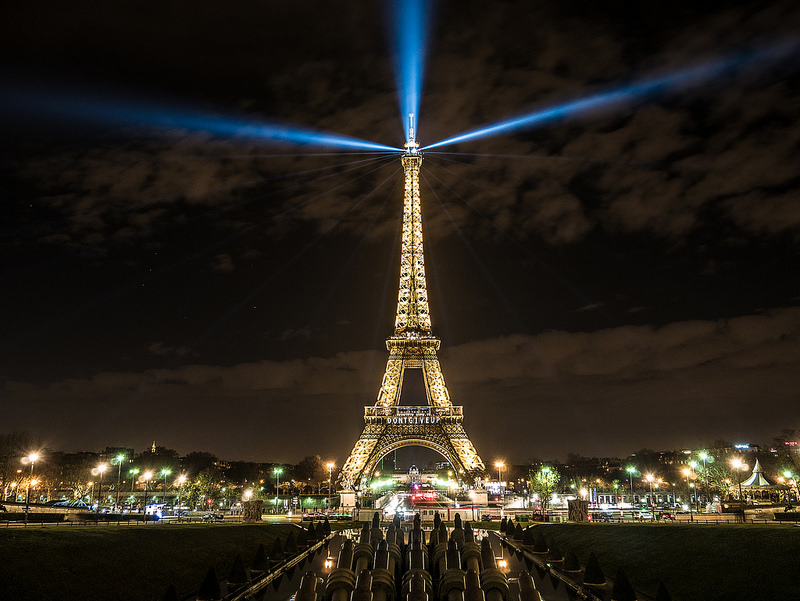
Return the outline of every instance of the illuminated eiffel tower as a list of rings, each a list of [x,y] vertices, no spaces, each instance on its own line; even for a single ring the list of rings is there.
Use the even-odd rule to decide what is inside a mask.
[[[437,356],[440,340],[432,334],[424,267],[419,174],[422,159],[411,122],[408,141],[401,159],[404,170],[404,204],[399,292],[394,334],[386,340],[389,357],[376,404],[365,408],[365,428],[342,469],[338,480],[347,488],[360,488],[363,482],[369,480],[378,461],[388,453],[405,446],[421,446],[433,449],[445,457],[464,480],[481,475],[486,468],[462,426],[463,414],[462,407],[452,405]],[[428,405],[420,406],[399,405],[405,369],[422,369]]]

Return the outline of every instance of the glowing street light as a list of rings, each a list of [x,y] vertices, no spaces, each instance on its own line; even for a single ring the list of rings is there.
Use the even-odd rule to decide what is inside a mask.
[[[634,500],[632,477],[637,471],[636,466],[629,466],[625,469],[629,475],[630,487],[630,501],[632,505]]]
[[[331,502],[332,496],[331,498],[332,476],[332,471],[335,467],[335,463],[329,462],[327,466],[329,470],[328,503],[328,514],[330,511],[331,506]]]
[[[33,472],[35,463],[39,458],[39,454],[35,452],[32,452],[21,460],[23,464],[30,463],[30,475],[28,482],[26,493],[25,519],[25,523],[27,526],[29,513],[29,509],[30,489],[33,482]]]
[[[793,474],[793,472],[789,470],[785,470],[783,473],[786,483],[789,488],[790,492],[789,497],[791,501],[791,491],[793,487],[795,498],[797,501],[798,493],[798,487],[797,476]]]
[[[704,486],[704,493],[708,503],[711,499],[708,483],[708,473],[706,467],[706,463],[709,458],[709,454],[704,451],[699,454],[699,458],[703,461]]]
[[[160,472],[160,475],[163,476],[164,482],[164,503],[166,507],[167,497],[167,476],[171,475],[171,470],[167,468],[163,468]]]
[[[652,474],[646,474],[645,479],[649,482],[650,490],[650,500],[651,510],[655,516],[655,505],[653,495],[653,484],[656,477]]]
[[[683,469],[683,473],[686,479],[687,485],[687,493],[689,496],[689,506],[690,522],[693,522],[691,492],[689,484],[689,478],[692,473],[692,469],[688,467]]]
[[[137,468],[131,468],[128,473],[131,478],[131,500],[130,505],[131,513],[133,510],[133,504],[135,500],[134,495],[134,485],[136,480],[136,476],[139,474],[140,470]]]
[[[120,454],[115,457],[115,460],[118,466],[118,475],[117,492],[115,506],[115,511],[119,511],[120,499],[121,475],[121,467],[122,463],[126,458],[124,454]]]
[[[94,471],[95,474],[99,475],[98,495],[96,511],[96,523],[99,518],[99,513],[101,501],[102,487],[102,478],[104,473],[107,469],[109,465],[102,463],[97,465]]]
[[[744,502],[742,493],[741,474],[741,470],[746,469],[747,465],[738,458],[734,458],[731,462],[732,465],[737,472],[738,485],[740,505],[740,516],[742,521],[744,521]]]
[[[283,472],[282,468],[278,467],[273,470],[273,474],[277,477],[276,494],[276,498],[275,502],[276,508],[276,513],[278,513],[278,509],[280,497],[280,477]]]
[[[178,488],[177,501],[176,503],[179,521],[180,521],[181,513],[180,509],[181,505],[181,495],[183,486],[186,482],[187,478],[185,474],[181,474],[177,479]]]
[[[502,478],[501,476],[504,465],[503,461],[496,461],[495,466],[498,470],[498,485],[500,488],[501,510],[501,516],[504,511],[504,488],[502,482]]]
[[[153,476],[153,471],[147,471],[142,474],[142,479],[145,485],[144,492],[142,511],[142,517],[144,523],[146,520],[146,511],[148,488],[149,482]]]

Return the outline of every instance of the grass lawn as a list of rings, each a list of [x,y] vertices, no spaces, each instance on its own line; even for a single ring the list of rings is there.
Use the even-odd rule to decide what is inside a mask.
[[[606,576],[613,578],[619,567],[623,567],[634,589],[655,598],[659,581],[663,581],[674,601],[762,601],[800,599],[800,528],[789,526],[659,524],[542,524],[543,532],[548,542],[555,540],[562,552],[572,549],[584,566],[590,552],[594,552]]]
[[[0,529],[0,598],[18,601],[159,601],[170,584],[174,584],[180,598],[198,589],[209,567],[213,565],[219,577],[224,578],[229,574],[236,555],[241,554],[246,567],[251,562],[260,544],[264,544],[268,555],[277,536],[284,542],[293,526],[281,524],[160,524],[143,526],[91,526]]]

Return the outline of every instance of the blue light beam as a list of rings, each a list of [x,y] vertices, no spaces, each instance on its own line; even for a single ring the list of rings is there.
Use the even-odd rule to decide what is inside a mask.
[[[415,123],[419,124],[419,113],[421,92],[423,83],[428,39],[430,9],[427,0],[391,0],[389,14],[389,37],[391,41],[396,83],[401,119],[407,142],[409,143],[407,127],[409,114],[415,115]]]
[[[531,113],[474,130],[425,146],[419,150],[427,150],[457,143],[535,127],[560,119],[591,112],[598,112],[634,102],[640,99],[657,95],[674,94],[698,86],[711,79],[718,78],[760,63],[784,60],[800,50],[800,39],[791,39],[757,51],[743,52],[728,58],[707,61],[696,66],[665,75],[642,80],[619,88],[595,94],[582,99],[571,101],[537,110]]]
[[[402,149],[342,135],[279,123],[217,114],[209,114],[150,103],[135,104],[129,100],[107,96],[80,94],[72,92],[56,93],[52,90],[30,90],[19,86],[4,93],[0,106],[6,114],[13,113],[32,116],[43,121],[55,119],[97,124],[107,126],[137,127],[169,133],[175,130],[185,130],[205,133],[228,138],[245,138],[257,141],[329,148],[344,148],[369,151],[398,151]]]

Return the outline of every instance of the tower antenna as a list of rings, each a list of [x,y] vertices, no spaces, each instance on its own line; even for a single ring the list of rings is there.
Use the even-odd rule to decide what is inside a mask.
[[[404,146],[406,150],[405,155],[415,155],[419,154],[419,145],[415,142],[414,121],[414,113],[409,113],[408,141],[406,142]]]

